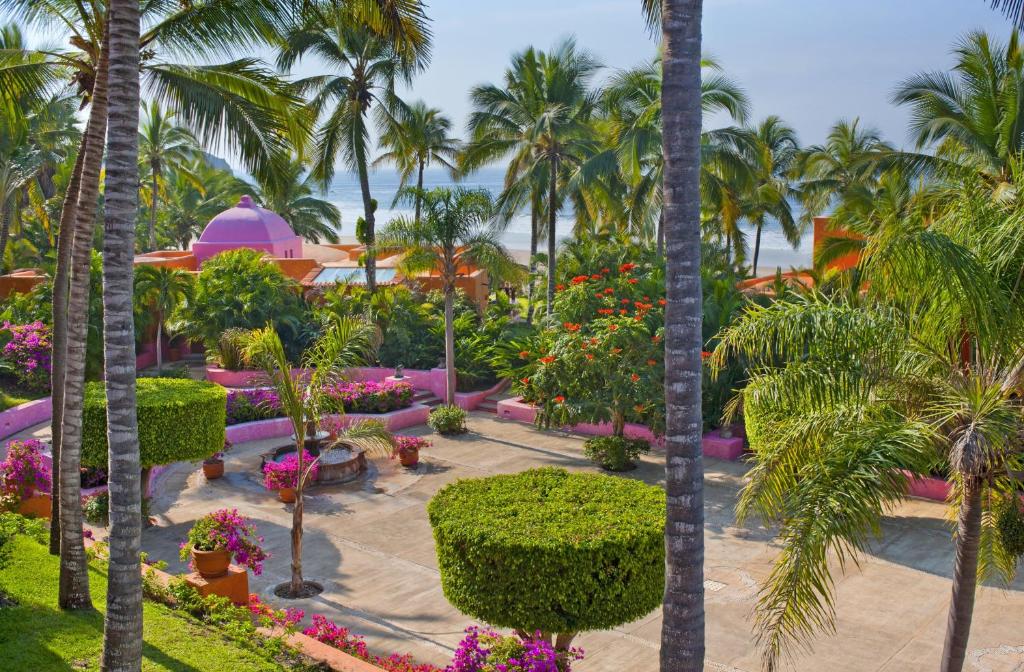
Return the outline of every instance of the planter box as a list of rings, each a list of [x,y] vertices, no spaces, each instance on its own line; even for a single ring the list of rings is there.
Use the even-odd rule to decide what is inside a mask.
[[[910,478],[908,492],[910,496],[941,502],[946,502],[949,496],[952,486],[947,480],[936,477],[916,475],[904,470],[903,473]]]
[[[713,430],[703,435],[702,442],[702,448],[704,456],[730,461],[737,461],[745,451],[745,441],[741,433],[736,432],[734,427],[733,436],[727,438],[720,435],[719,430]]]
[[[291,437],[293,430],[291,420],[287,418],[274,418],[272,419],[231,425],[226,428],[226,437],[232,443],[238,443],[275,438]],[[372,419],[382,421],[390,432],[426,423],[430,408],[421,404],[414,404],[409,407],[382,414],[365,414],[355,413],[343,415],[343,422],[346,426],[358,421]],[[337,421],[341,416],[332,415],[324,419]]]
[[[207,380],[228,388],[247,388],[268,386],[271,382],[263,370],[246,370],[232,371],[208,365],[205,370],[205,376]],[[302,369],[293,369],[292,374],[296,376],[309,376],[308,370]]]
[[[52,412],[52,402],[50,396],[27,402],[0,412],[0,438],[6,438],[35,425],[50,419]]]
[[[18,503],[17,513],[25,516],[43,518],[49,519],[51,511],[51,496],[48,494],[36,494]]]
[[[489,389],[481,391],[464,393],[456,393],[455,398],[456,405],[467,411],[473,411],[487,398],[504,390],[508,385],[508,381],[503,380]]]

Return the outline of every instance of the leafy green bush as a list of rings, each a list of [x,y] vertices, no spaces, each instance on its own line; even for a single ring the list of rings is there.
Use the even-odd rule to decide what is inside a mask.
[[[1024,512],[1016,498],[1016,492],[1007,501],[1000,505],[997,511],[997,527],[1002,545],[1006,552],[1013,557],[1018,558],[1024,556]]]
[[[43,519],[33,518],[27,518],[18,514],[7,512],[0,512],[0,568],[6,566],[10,560],[11,554],[11,542],[16,536],[23,535],[30,537],[41,544],[46,542],[48,537],[49,523]]]
[[[437,407],[430,412],[427,423],[434,431],[440,434],[459,434],[464,433],[468,430],[465,423],[467,415],[465,410],[455,405],[443,405]]]
[[[613,436],[589,438],[584,445],[585,455],[604,469],[616,472],[626,471],[635,468],[635,460],[642,454],[649,453],[650,447],[646,441]]]
[[[217,339],[215,347],[211,350],[210,357],[219,367],[229,371],[238,371],[248,368],[249,363],[244,352],[246,346],[250,339],[251,331],[244,329],[232,328],[223,331]]]
[[[435,540],[444,594],[450,603],[469,616],[497,626],[515,628],[528,632],[565,633],[611,628],[646,615],[661,603],[664,584],[664,542],[665,494],[661,489],[633,480],[547,468],[480,479],[461,480],[442,489],[427,505]]]
[[[137,396],[140,451],[142,468],[175,462],[203,459],[223,449],[225,438],[226,392],[221,386],[206,382],[182,379],[149,378],[137,380]],[[103,466],[107,465],[106,401],[102,383],[88,383],[86,387],[83,414],[82,463],[86,466]]]

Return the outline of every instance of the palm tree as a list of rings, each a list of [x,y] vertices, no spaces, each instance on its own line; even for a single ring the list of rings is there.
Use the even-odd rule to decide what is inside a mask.
[[[374,161],[374,166],[384,163],[394,163],[400,174],[400,190],[406,188],[410,177],[416,172],[416,189],[422,192],[424,170],[433,163],[439,164],[450,171],[454,177],[456,173],[454,162],[459,150],[459,140],[450,136],[452,123],[439,109],[429,107],[421,100],[396,109],[395,117],[389,118],[378,143],[388,150]],[[417,196],[415,200],[415,219],[419,221],[421,213],[421,202]],[[400,195],[396,194],[396,202]]]
[[[135,274],[134,283],[134,297],[138,305],[154,311],[156,328],[155,342],[158,373],[162,372],[162,336],[165,322],[178,306],[190,297],[193,284],[193,275],[182,269],[162,266],[142,265]]]
[[[799,188],[802,196],[803,218],[805,224],[831,207],[839,207],[846,199],[857,198],[866,189],[871,189],[893,157],[893,147],[884,141],[876,129],[862,127],[858,118],[851,121],[841,120],[832,127],[824,144],[809,146],[800,151],[793,169],[795,175],[800,181]]]
[[[725,332],[715,356],[717,362],[728,352],[744,353],[757,372],[743,393],[744,411],[754,431],[749,435],[756,459],[738,509],[740,519],[752,514],[779,522],[782,551],[758,600],[756,621],[766,669],[775,669],[791,644],[808,646],[815,631],[835,629],[835,604],[829,561],[853,562],[879,528],[882,516],[907,494],[908,472],[921,474],[948,469],[954,483],[950,517],[956,521],[953,585],[941,671],[963,670],[977,581],[995,571],[1011,578],[1018,559],[1005,549],[998,525],[1002,516],[1020,517],[1016,474],[1024,464],[1019,438],[1024,422],[1024,409],[1016,392],[1021,384],[1024,306],[1017,281],[1024,250],[1020,229],[1024,211],[992,202],[982,177],[964,185],[948,211],[927,226],[918,216],[888,223],[887,229],[869,240],[863,268],[866,291],[829,298],[816,294],[751,310]]]
[[[162,183],[165,179],[165,168],[181,169],[194,155],[197,150],[197,140],[187,129],[174,124],[174,113],[163,111],[156,101],[151,101],[141,125],[139,141],[139,160],[148,168],[150,175],[150,205],[148,239],[148,250],[155,250],[157,246],[156,230],[157,210]]]
[[[339,241],[338,234],[341,224],[341,212],[335,205],[314,195],[313,180],[305,174],[305,167],[297,158],[293,158],[280,169],[273,180],[257,179],[257,189],[254,196],[263,206],[280,215],[292,228],[294,232],[305,240],[314,243],[320,243],[323,239],[333,244]]]
[[[546,53],[531,48],[513,56],[513,66],[506,72],[504,88],[491,84],[475,86],[470,95],[474,109],[469,122],[471,141],[466,150],[462,166],[467,171],[501,158],[510,158],[505,180],[505,192],[518,192],[519,197],[505,198],[512,210],[530,203],[535,223],[539,220],[537,210],[544,201],[547,219],[547,315],[552,313],[556,279],[556,225],[558,212],[569,194],[569,178],[597,149],[596,139],[591,122],[598,96],[590,87],[590,82],[601,66],[594,56],[577,48],[574,40],[568,38]],[[531,257],[537,245],[531,240]]]
[[[661,26],[663,52],[662,116],[664,156],[664,201],[667,303],[665,320],[666,484],[667,499],[666,546],[666,577],[660,655],[662,672],[702,672],[705,650],[703,588],[704,535],[701,390],[702,292],[700,269],[701,229],[700,223],[701,67],[701,0],[643,0],[644,11],[651,25]]]
[[[440,276],[445,303],[446,404],[455,404],[456,378],[454,343],[454,304],[457,276],[470,267],[484,269],[490,274],[492,287],[498,279],[509,279],[518,275],[521,270],[500,242],[503,225],[492,220],[493,205],[487,191],[437,188],[429,191],[405,190],[404,197],[421,202],[426,212],[422,219],[399,218],[390,222],[380,235],[380,249],[399,251],[404,254],[400,267],[406,275],[423,272],[435,273]]]
[[[332,9],[315,13],[304,23],[287,32],[278,56],[278,66],[287,71],[305,55],[312,53],[340,74],[314,76],[295,83],[301,91],[314,94],[308,105],[316,118],[325,117],[315,135],[312,174],[326,189],[333,177],[339,154],[350,169],[358,173],[364,209],[366,240],[365,270],[368,288],[373,292],[376,287],[374,202],[371,196],[368,173],[370,130],[367,117],[373,107],[379,129],[383,130],[390,123],[389,119],[401,105],[394,89],[398,79],[409,83],[417,64],[405,59],[397,43],[355,19],[346,7],[338,5]]]
[[[1020,89],[1024,78],[1024,55],[1018,34],[1015,30],[1006,44],[1001,44],[982,32],[972,32],[959,41],[952,52],[957,60],[952,73],[940,72],[921,73],[901,82],[893,96],[893,102],[911,107],[910,128],[919,151],[934,146],[935,155],[919,154],[912,159],[923,167],[946,174],[964,167],[985,174],[994,191],[1006,188],[1010,182],[1013,162],[1018,160],[1024,148],[1024,92]]]
[[[109,455],[110,511],[108,585],[101,668],[110,672],[139,670],[143,661],[141,555],[142,485],[135,388],[136,382],[133,312],[133,269],[139,176],[140,44],[140,4],[134,0],[110,0],[109,25],[109,58],[110,96],[104,202],[103,284],[105,385],[107,401],[107,438]]]
[[[165,203],[162,214],[165,235],[183,250],[188,250],[191,242],[198,238],[205,226],[213,217],[236,204],[240,196],[252,192],[252,186],[234,176],[230,172],[211,167],[203,158],[196,158],[181,171],[172,171],[165,187]]]
[[[314,431],[325,412],[327,389],[342,379],[346,369],[372,360],[375,349],[376,329],[371,323],[348,317],[336,317],[324,333],[304,355],[303,365],[312,370],[308,377],[294,373],[278,334],[271,326],[252,332],[245,349],[246,358],[264,368],[278,396],[283,410],[292,423],[298,462],[298,476],[291,532],[291,576],[288,593],[293,598],[302,597],[307,587],[302,574],[303,493],[311,466],[304,463],[305,440],[308,432]],[[341,429],[333,446],[352,446],[377,455],[390,453],[392,439],[382,424],[366,420]]]
[[[743,210],[745,218],[754,225],[756,234],[751,268],[753,275],[757,274],[762,229],[767,218],[771,218],[778,223],[785,237],[795,248],[799,243],[802,231],[793,214],[790,198],[798,194],[789,179],[797,155],[798,143],[795,131],[776,116],[769,116],[751,132],[750,152],[747,158],[752,168],[753,186],[743,199]]]

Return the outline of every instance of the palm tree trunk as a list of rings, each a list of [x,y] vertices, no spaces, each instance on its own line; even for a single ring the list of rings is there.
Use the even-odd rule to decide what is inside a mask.
[[[445,280],[445,289],[444,315],[445,321],[445,352],[446,374],[446,404],[455,405],[456,381],[454,342],[454,301],[455,289],[453,280]]]
[[[534,304],[535,298],[535,277],[537,264],[535,259],[538,249],[540,205],[540,195],[538,190],[534,189],[531,198],[531,219],[528,294],[527,324],[532,324],[535,308]]]
[[[375,239],[375,227],[374,214],[369,182],[365,151],[361,146],[357,144],[356,151],[357,168],[364,209],[364,217],[366,224],[366,242],[365,271],[367,283],[367,287],[372,294],[376,288],[376,263],[374,247]]]
[[[10,199],[0,202],[0,270],[4,270],[6,266],[5,260],[4,260],[7,243],[9,236],[11,213]]]
[[[972,621],[976,590],[982,515],[982,481],[976,477],[965,477],[964,482],[964,492],[958,515],[958,526],[956,540],[956,554],[951,603],[948,616],[946,634],[940,672],[961,672],[963,668]]]
[[[556,265],[555,255],[556,251],[557,193],[557,181],[558,161],[557,156],[552,156],[550,166],[548,214],[548,238],[547,242],[548,252],[547,304],[546,309],[546,314],[551,316],[553,309],[553,303],[555,291]]]
[[[659,216],[656,234],[656,249],[658,257],[663,257],[664,253],[665,239],[665,215],[663,209]]]
[[[151,162],[152,178],[151,188],[152,192],[151,197],[150,217],[148,235],[149,233],[148,250],[155,250],[157,246],[156,239],[156,227],[158,200],[158,180],[160,169],[159,159],[155,159]]]
[[[665,355],[667,521],[665,534],[666,573],[660,658],[662,672],[700,672],[704,669],[705,627],[703,580],[704,536],[701,389],[702,292],[700,274],[700,195],[699,190],[701,111],[700,104],[701,0],[663,0],[663,87],[662,92],[664,159],[664,202],[667,259],[666,278],[667,293]]]
[[[156,356],[157,372],[158,374],[162,372],[162,316],[158,313],[157,317],[156,334]]]
[[[101,672],[135,672],[142,667],[142,587],[140,570],[142,485],[136,409],[136,378],[133,312],[133,266],[138,195],[138,133],[140,98],[139,64],[140,32],[139,3],[135,0],[110,0],[110,71],[111,93],[105,197],[105,223],[103,271],[104,340],[110,513],[108,587]]]
[[[83,161],[79,200],[75,215],[68,302],[67,354],[64,387],[64,404],[62,418],[60,468],[61,558],[58,602],[62,609],[92,609],[83,539],[80,476],[83,402],[90,286],[90,262],[107,123],[109,48],[108,37],[105,33],[93,90],[89,124],[86,129],[86,155]]]
[[[421,195],[423,188],[423,182],[425,163],[421,158],[418,164],[417,193],[415,199],[415,222],[419,224],[421,216],[421,203],[422,199]]]
[[[61,434],[64,398],[64,382],[66,366],[68,325],[67,318],[68,293],[74,221],[76,215],[83,164],[86,152],[88,130],[83,135],[62,206],[58,233],[56,265],[53,279],[52,302],[51,400],[52,404],[51,425],[51,452],[52,476],[51,519],[49,549],[51,554],[58,555],[60,551],[60,474]]]
[[[756,230],[752,264],[751,273],[755,278],[758,274],[757,267],[758,269],[759,250],[760,246],[763,222],[759,220],[756,224]]]
[[[304,475],[304,453],[305,447],[303,428],[295,427],[296,438],[297,466],[296,500],[294,504],[291,534],[291,575],[289,591],[291,597],[296,598],[302,594],[304,583],[302,571],[302,552],[304,501],[303,497],[305,480]]]

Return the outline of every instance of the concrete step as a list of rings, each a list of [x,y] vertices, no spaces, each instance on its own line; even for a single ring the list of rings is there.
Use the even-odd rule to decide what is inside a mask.
[[[488,413],[497,414],[497,403],[493,401],[489,400],[485,400],[475,409],[478,411],[486,412]]]

